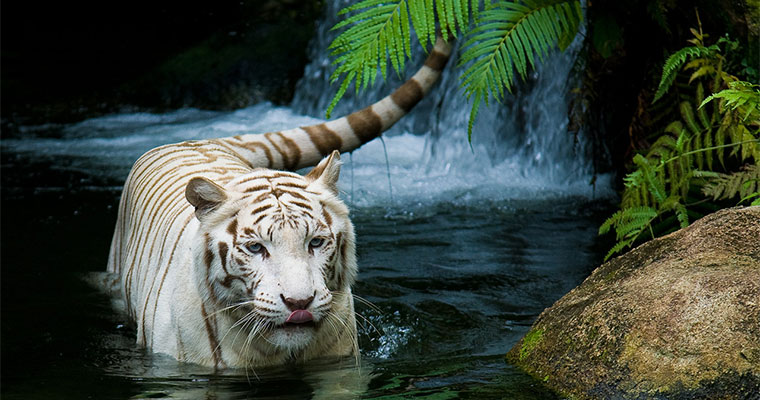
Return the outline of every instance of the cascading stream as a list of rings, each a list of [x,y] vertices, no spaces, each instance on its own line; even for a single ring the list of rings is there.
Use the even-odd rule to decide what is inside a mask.
[[[518,82],[515,93],[507,96],[503,104],[494,102],[488,107],[482,107],[475,125],[472,146],[466,141],[470,105],[459,86],[461,69],[455,69],[458,60],[456,51],[439,83],[429,96],[387,133],[395,171],[394,177],[402,197],[406,182],[395,175],[411,174],[437,182],[430,185],[438,187],[457,184],[469,191],[490,187],[489,194],[504,199],[499,187],[521,198],[519,187],[524,188],[529,196],[544,190],[571,195],[592,196],[595,189],[588,185],[592,178],[591,144],[582,131],[575,135],[568,131],[568,94],[573,86],[572,70],[580,45],[579,38],[565,51],[552,54],[530,74],[526,82]],[[294,111],[321,118],[337,88],[328,81],[333,69],[327,48],[338,32],[329,30],[339,20],[338,11],[351,2],[343,0],[328,1],[325,17],[320,23],[309,50],[311,61],[298,85],[292,107]],[[382,82],[378,72],[378,84],[357,96],[351,87],[336,109],[335,115],[346,113],[387,93],[406,79],[389,72],[388,82]],[[373,154],[381,150],[375,142],[358,151],[357,163],[369,163],[383,159]],[[407,69],[410,74],[425,56],[419,44]],[[595,195],[609,195],[607,179],[600,179]],[[415,147],[408,159],[400,160],[410,147]],[[408,133],[415,137],[401,138]]]
[[[441,80],[425,99],[385,135],[395,207],[442,202],[465,203],[475,200],[492,201],[572,196],[605,197],[612,194],[607,178],[597,179],[596,189],[588,184],[592,177],[591,148],[583,132],[574,135],[567,131],[568,92],[572,87],[572,68],[580,43],[575,43],[569,50],[553,54],[531,74],[527,82],[519,83],[513,95],[508,95],[503,103],[482,107],[476,123],[471,148],[466,136],[470,106],[459,87],[456,51]],[[291,107],[278,107],[265,103],[232,112],[219,112],[185,109],[163,114],[129,113],[105,116],[62,127],[52,136],[48,127],[26,127],[21,138],[3,141],[4,152],[32,154],[38,160],[48,158],[55,168],[101,175],[116,184],[122,182],[134,160],[150,148],[172,142],[271,131],[318,123],[337,88],[328,82],[332,67],[327,48],[336,32],[329,30],[338,20],[337,12],[349,1],[335,0],[327,3],[324,20],[320,22],[309,51],[312,62],[306,67]],[[374,140],[343,161],[351,164],[353,174],[343,174],[341,187],[354,206],[390,206],[385,153],[381,141]],[[350,89],[335,111],[335,115],[343,115],[365,106],[387,95],[405,79],[389,72],[389,80],[357,95]],[[426,56],[418,45],[407,68],[412,73]]]

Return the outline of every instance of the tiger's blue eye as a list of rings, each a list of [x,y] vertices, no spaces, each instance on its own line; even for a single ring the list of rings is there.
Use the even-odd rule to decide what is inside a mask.
[[[261,253],[264,249],[264,247],[259,243],[258,243],[253,242],[246,245],[246,249],[250,252],[256,254]]]
[[[309,246],[312,248],[316,248],[322,246],[324,243],[324,239],[322,238],[314,238],[309,242]]]

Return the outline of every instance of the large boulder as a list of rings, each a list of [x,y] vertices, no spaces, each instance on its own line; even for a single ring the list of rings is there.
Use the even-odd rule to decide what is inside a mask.
[[[687,227],[664,237],[653,240],[599,267],[582,283],[541,314],[528,333],[506,354],[509,360],[563,395],[580,399],[760,399],[760,206],[723,210],[707,216]]]

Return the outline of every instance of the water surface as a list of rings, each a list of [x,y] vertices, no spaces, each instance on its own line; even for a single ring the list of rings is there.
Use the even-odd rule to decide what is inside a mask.
[[[504,103],[482,108],[471,144],[465,139],[469,105],[460,91],[457,73],[447,69],[434,91],[380,141],[374,141],[350,155],[345,154],[340,186],[356,227],[360,272],[354,293],[359,296],[361,369],[352,362],[218,373],[146,353],[135,345],[134,329],[123,316],[111,310],[109,299],[81,281],[84,274],[104,270],[122,184],[133,162],[146,150],[165,143],[275,130],[316,123],[333,93],[327,81],[332,68],[326,55],[336,11],[347,1],[327,1],[326,19],[320,22],[311,57],[291,107],[277,107],[264,103],[230,113],[185,109],[158,114],[126,113],[93,118],[76,124],[27,126],[0,142],[2,205],[2,291],[2,398],[41,399],[207,398],[211,399],[284,398],[397,398],[550,399],[554,397],[537,382],[504,362],[504,354],[525,334],[539,313],[582,281],[601,260],[605,247],[597,242],[596,229],[609,211],[609,176],[595,176],[590,158],[591,145],[583,133],[567,133],[568,92],[572,89],[571,68],[576,54],[571,50],[547,59]],[[337,108],[336,114],[357,109],[387,94],[397,80],[358,96],[349,95]],[[419,65],[423,55],[419,48],[411,65]]]
[[[553,398],[539,383],[504,362],[504,355],[544,309],[583,280],[600,260],[601,252],[595,246],[595,231],[608,206],[602,195],[578,180],[562,183],[539,179],[519,169],[511,172],[499,168],[429,168],[424,157],[430,136],[406,134],[386,138],[390,167],[386,165],[381,142],[374,142],[345,159],[340,188],[351,207],[358,238],[360,273],[355,293],[373,306],[359,302],[362,370],[352,363],[219,373],[146,353],[134,344],[134,331],[124,316],[112,311],[107,298],[82,282],[83,273],[104,270],[121,185],[131,163],[141,152],[164,142],[225,135],[232,131],[277,129],[288,122],[309,123],[315,119],[264,104],[230,114],[185,110],[163,115],[137,114],[116,115],[65,126],[29,127],[22,136],[2,141],[2,389],[4,398],[322,398],[348,393],[348,397],[379,398]]]

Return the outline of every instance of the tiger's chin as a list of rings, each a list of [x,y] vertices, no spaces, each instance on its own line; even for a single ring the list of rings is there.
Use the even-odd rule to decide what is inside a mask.
[[[302,323],[284,323],[273,328],[267,340],[271,344],[278,348],[292,352],[303,350],[311,344],[315,340],[317,331],[319,325],[313,321]]]

